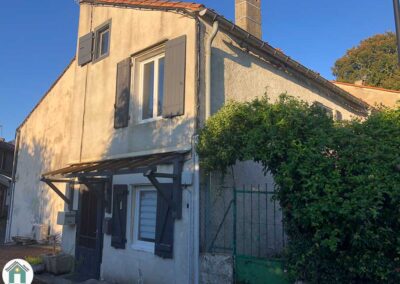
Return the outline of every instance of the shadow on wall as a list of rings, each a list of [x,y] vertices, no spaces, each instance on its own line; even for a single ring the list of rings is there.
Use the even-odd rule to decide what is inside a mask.
[[[49,144],[45,137],[41,140],[34,139],[27,141],[22,138],[20,144],[15,185],[11,221],[11,236],[26,236],[33,237],[34,225],[44,225],[49,227],[50,234],[61,233],[61,226],[57,226],[57,212],[62,211],[64,207],[64,203],[60,197],[56,194],[46,185],[40,181],[42,174],[52,169],[58,168],[62,165],[64,149],[57,149],[56,145]],[[61,183],[58,188],[63,189]]]
[[[147,122],[139,122],[138,120],[130,121],[129,126],[121,129],[111,129],[105,148],[101,156],[102,161],[113,157],[118,157],[126,155],[130,156],[135,153],[164,151],[170,149],[187,149],[191,147],[192,143],[192,139],[194,132],[194,119],[186,115],[167,119],[159,119]],[[85,157],[85,147],[82,155]]]
[[[222,40],[226,51],[219,48],[213,47],[213,65],[212,69],[213,75],[213,83],[212,90],[214,95],[212,99],[213,106],[212,111],[214,113],[220,109],[227,100],[232,99],[237,99],[242,100],[264,95],[262,92],[268,91],[271,86],[274,86],[275,92],[270,94],[277,97],[281,94],[287,92],[291,95],[296,96],[304,100],[305,98],[300,95],[290,92],[287,88],[287,83],[298,85],[315,93],[327,100],[340,105],[351,112],[350,108],[339,100],[334,100],[330,91],[322,90],[316,87],[310,80],[283,69],[278,69],[270,64],[244,51],[240,48],[225,40]],[[242,86],[236,89],[228,90],[225,85],[227,82],[231,87],[236,86]],[[257,88],[257,84],[260,84],[259,89],[261,93],[254,93],[253,90]],[[281,80],[275,80],[274,77],[281,77]],[[250,72],[252,76],[247,76]]]

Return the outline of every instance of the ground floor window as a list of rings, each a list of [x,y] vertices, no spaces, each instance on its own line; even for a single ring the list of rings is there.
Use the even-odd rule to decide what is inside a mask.
[[[133,247],[136,248],[150,251],[154,251],[154,247],[156,228],[157,199],[157,193],[155,188],[151,186],[139,186],[134,188],[132,206],[133,204]]]

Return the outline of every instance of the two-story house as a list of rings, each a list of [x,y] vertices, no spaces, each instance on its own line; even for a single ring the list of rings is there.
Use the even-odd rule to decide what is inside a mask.
[[[141,279],[146,283],[196,283],[200,282],[200,216],[203,209],[200,203],[202,174],[195,148],[196,136],[201,125],[228,100],[249,100],[266,93],[273,100],[285,92],[309,102],[318,102],[331,111],[336,118],[367,117],[369,106],[261,40],[260,0],[237,0],[237,25],[200,4],[158,0],[81,0],[80,12],[77,53],[67,68],[17,130],[17,161],[7,237],[31,235],[32,227],[38,224],[49,226],[51,233],[62,232],[62,249],[75,257],[75,271],[89,278],[101,278],[114,283],[133,283]]]

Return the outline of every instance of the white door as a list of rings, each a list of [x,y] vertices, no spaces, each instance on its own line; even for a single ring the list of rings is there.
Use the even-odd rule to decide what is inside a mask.
[[[14,284],[21,284],[21,274],[14,274]]]

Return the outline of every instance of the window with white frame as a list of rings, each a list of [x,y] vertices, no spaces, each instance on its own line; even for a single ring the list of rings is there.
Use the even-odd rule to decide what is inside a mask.
[[[135,187],[134,196],[134,202],[133,235],[133,246],[137,248],[145,249],[150,250],[154,250],[154,246],[156,230],[156,222],[157,200],[157,192],[153,187],[149,186],[141,186],[139,187]]]
[[[95,35],[94,33],[95,40],[94,61],[98,61],[108,56],[109,55],[110,47],[110,26],[111,26],[110,22],[106,22],[108,23],[104,24],[95,30]]]
[[[151,58],[140,62],[140,82],[141,86],[140,90],[141,98],[141,120],[144,121],[156,119],[162,116],[162,111],[164,92],[164,78],[165,54],[160,54]]]

